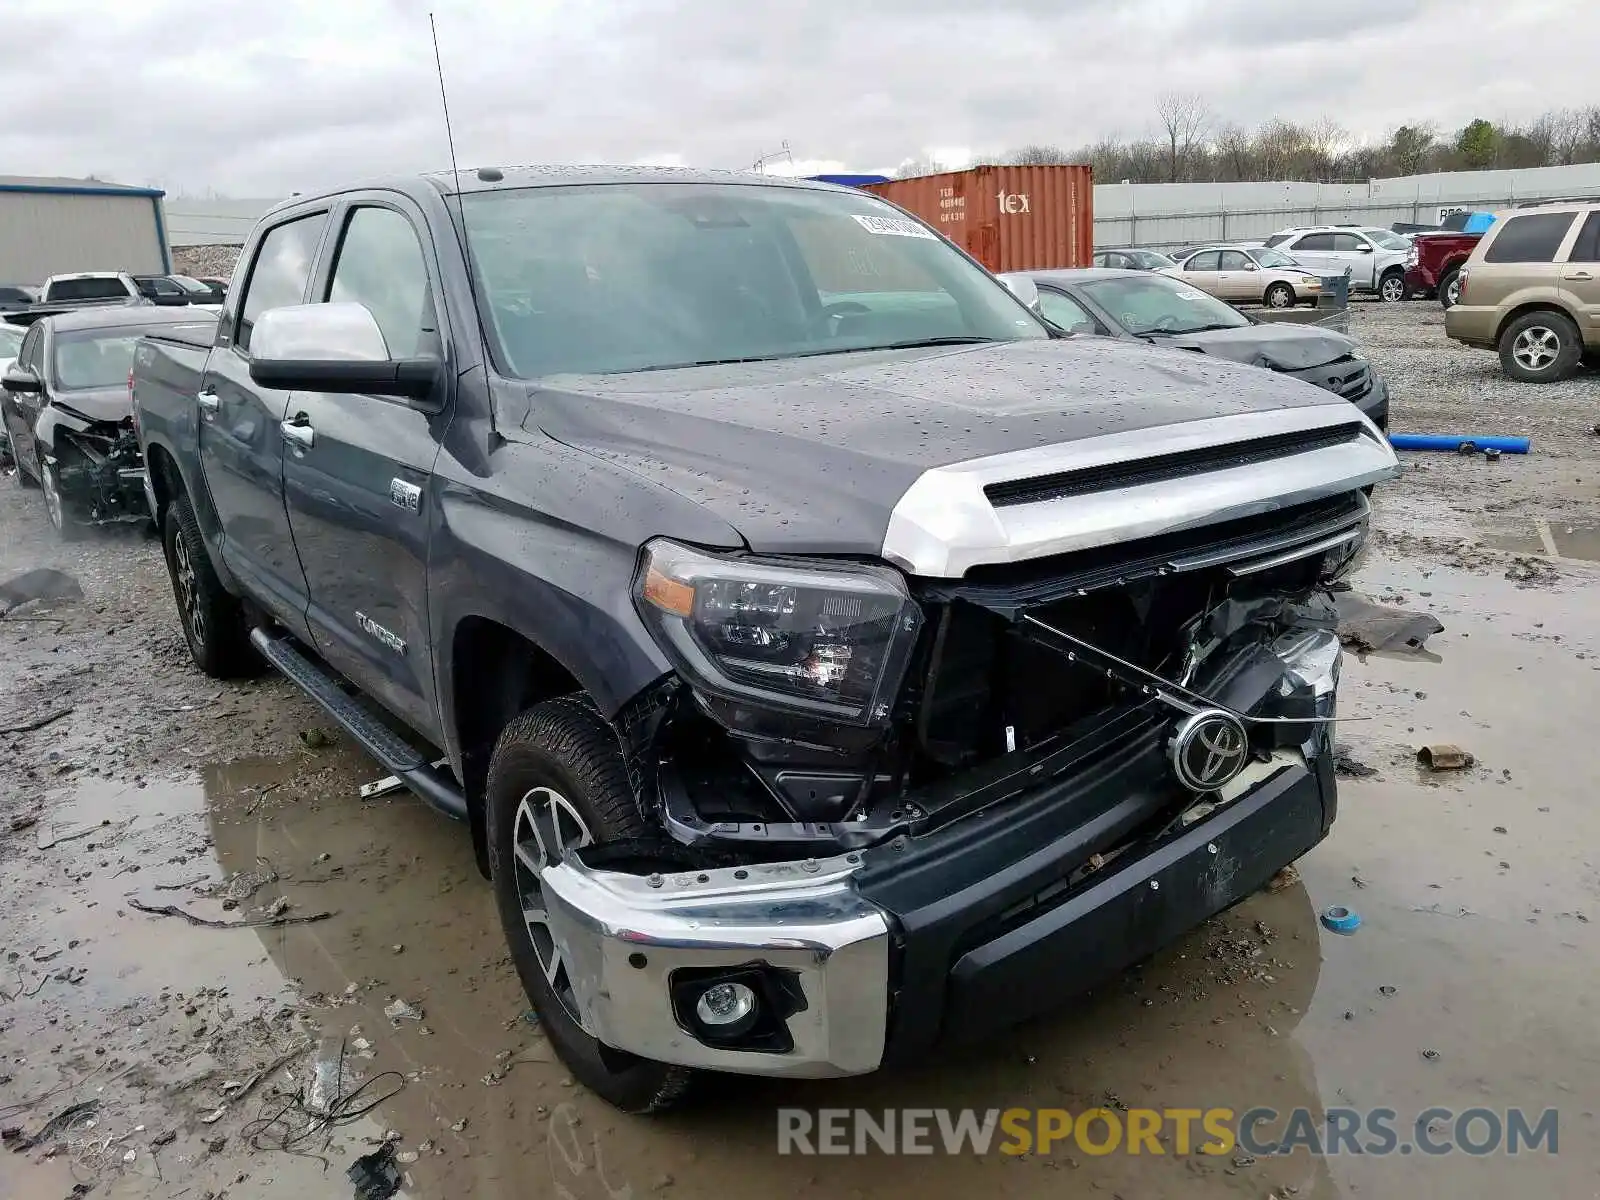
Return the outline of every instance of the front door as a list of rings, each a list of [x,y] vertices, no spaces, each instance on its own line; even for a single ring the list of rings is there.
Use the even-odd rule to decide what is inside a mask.
[[[1588,347],[1600,346],[1600,209],[1587,215],[1565,263],[1561,266],[1560,289],[1565,295],[1574,314],[1578,317],[1583,340]]]
[[[284,468],[290,524],[309,585],[311,637],[320,655],[418,730],[438,740],[428,619],[427,550],[437,497],[429,485],[449,411],[430,414],[401,399],[362,395],[295,392],[290,404],[289,423],[305,431],[290,445]],[[315,301],[353,301],[365,304],[377,320],[392,358],[444,355],[444,341],[435,312],[437,265],[423,249],[421,214],[392,197],[365,199],[357,195],[338,214],[338,248],[330,268],[319,273]]]
[[[37,479],[39,471],[34,434],[34,428],[43,403],[43,393],[8,392],[5,412],[7,432],[10,437],[13,460],[19,472],[26,471]],[[32,374],[44,386],[43,350],[44,326],[36,323],[28,330],[18,351],[16,365]]]
[[[1343,272],[1343,265],[1335,267],[1334,234],[1325,232],[1304,234],[1283,247],[1287,253],[1310,272],[1321,275],[1337,274]]]
[[[268,309],[304,302],[317,250],[329,220],[326,211],[291,219],[269,230],[259,243],[234,324],[219,338],[194,401],[199,409],[199,448],[203,473],[221,531],[223,560],[229,570],[249,582],[250,591],[291,631],[306,637],[307,584],[292,538],[283,495],[284,442],[280,428],[291,393],[259,387],[249,376],[249,342],[255,319]]]
[[[1364,290],[1374,290],[1376,283],[1376,249],[1367,239],[1356,233],[1339,232],[1331,235],[1333,242],[1333,251],[1330,256],[1335,269],[1332,273],[1336,274],[1348,269],[1352,287]]]

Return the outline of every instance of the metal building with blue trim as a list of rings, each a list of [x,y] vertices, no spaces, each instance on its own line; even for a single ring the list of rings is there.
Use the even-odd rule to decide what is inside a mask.
[[[132,273],[160,273],[172,270],[164,217],[162,190],[81,179],[0,175],[0,285],[36,285],[55,273],[123,270]]]

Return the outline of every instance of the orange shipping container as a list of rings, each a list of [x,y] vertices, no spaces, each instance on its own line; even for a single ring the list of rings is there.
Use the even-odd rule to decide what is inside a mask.
[[[1093,192],[1091,167],[1083,165],[990,166],[869,185],[868,190],[919,216],[994,272],[1082,267],[1091,265],[1093,242]]]

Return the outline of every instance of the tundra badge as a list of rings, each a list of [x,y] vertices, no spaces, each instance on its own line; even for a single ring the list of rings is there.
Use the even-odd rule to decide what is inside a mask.
[[[411,512],[419,512],[422,490],[419,486],[397,478],[392,478],[390,486],[390,499],[393,504]]]
[[[404,655],[406,650],[406,642],[393,632],[377,623],[360,611],[354,613],[358,626],[367,634],[397,654]]]

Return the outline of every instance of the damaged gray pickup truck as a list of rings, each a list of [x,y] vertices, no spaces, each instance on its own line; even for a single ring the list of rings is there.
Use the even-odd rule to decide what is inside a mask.
[[[218,676],[267,660],[425,800],[468,822],[522,980],[554,1047],[580,1081],[626,1111],[666,1108],[705,1070],[799,1077],[859,1074],[1006,1026],[1093,985],[1254,891],[1327,835],[1336,807],[1330,738],[1340,660],[1328,592],[1367,534],[1367,488],[1398,470],[1386,440],[1343,398],[1267,371],[1050,329],[1000,283],[922,223],[868,194],[791,180],[639,169],[479,170],[298,197],[267,215],[249,240],[214,336],[150,336],[135,353],[134,403],[181,620],[197,664]]]

